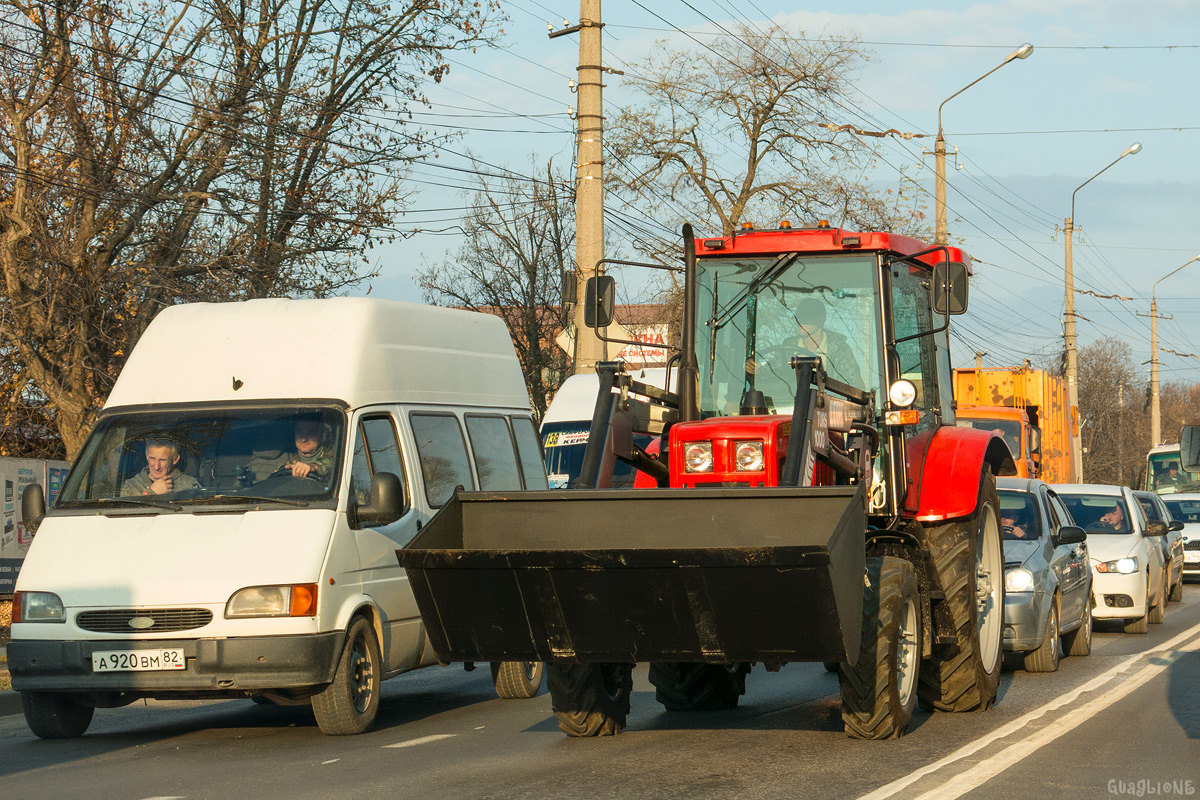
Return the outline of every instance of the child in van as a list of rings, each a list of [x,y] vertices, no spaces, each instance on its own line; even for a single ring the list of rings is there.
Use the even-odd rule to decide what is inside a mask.
[[[325,426],[319,415],[304,415],[297,419],[294,432],[295,451],[286,455],[284,469],[290,469],[293,477],[302,478],[308,477],[319,478],[328,478],[331,472],[334,456],[325,442],[326,435]]]

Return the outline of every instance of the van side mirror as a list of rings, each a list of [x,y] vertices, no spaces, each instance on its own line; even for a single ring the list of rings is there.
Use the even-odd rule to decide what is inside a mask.
[[[1180,453],[1183,469],[1189,472],[1200,472],[1200,421],[1183,425],[1180,436]]]
[[[1086,532],[1082,528],[1075,526],[1062,526],[1054,536],[1055,545],[1077,544],[1085,542],[1087,537]]]
[[[966,265],[956,262],[943,262],[933,265],[933,311],[939,315],[960,315],[966,312],[968,301],[968,277]]]
[[[615,280],[612,276],[602,275],[589,278],[586,285],[585,309],[584,320],[586,326],[591,328],[608,327],[612,323],[615,307]]]
[[[404,506],[403,487],[399,477],[391,472],[379,471],[372,476],[370,488],[370,502],[366,505],[354,504],[354,516],[355,528],[370,525],[385,525],[395,521],[402,515]]]
[[[22,493],[21,500],[22,519],[25,529],[35,533],[46,513],[45,497],[43,488],[38,484],[29,484]]]

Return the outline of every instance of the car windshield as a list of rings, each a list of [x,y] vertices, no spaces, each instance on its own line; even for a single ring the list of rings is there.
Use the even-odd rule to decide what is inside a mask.
[[[1074,521],[1088,533],[1123,534],[1131,534],[1130,511],[1123,497],[1111,495],[1087,494],[1069,494],[1060,492],[1059,497],[1066,506]]]
[[[1187,523],[1200,523],[1200,499],[1187,499],[1166,497],[1164,500],[1170,512],[1173,519]]]
[[[1002,435],[1012,455],[1018,459],[1023,457],[1020,445],[1021,429],[1021,423],[1015,420],[993,419],[966,419],[962,417],[957,417],[956,422],[957,427],[968,427],[995,433]]]
[[[812,257],[788,253],[776,258],[702,259],[699,264],[697,348],[700,371],[700,405],[702,417],[736,414],[747,391],[762,390],[770,413],[791,412],[797,379],[788,362],[792,356],[821,356],[828,376],[861,389],[883,392],[878,323],[878,263],[875,257],[861,256]]]
[[[543,447],[545,455],[545,465],[550,488],[576,488],[577,481],[582,471],[583,459],[589,435],[590,422],[586,421],[547,423],[542,427]],[[628,488],[633,486],[637,473],[633,466],[619,459],[615,459],[610,488]],[[634,443],[644,449],[650,445],[652,437],[642,434],[634,434]]]
[[[999,490],[1001,524],[1004,540],[1031,540],[1040,538],[1042,532],[1040,520],[1034,496],[1029,492],[1010,490]]]
[[[100,506],[160,511],[215,505],[287,507],[332,504],[339,470],[345,417],[343,411],[327,407],[253,407],[118,413],[104,416],[92,432],[54,507],[64,509]]]

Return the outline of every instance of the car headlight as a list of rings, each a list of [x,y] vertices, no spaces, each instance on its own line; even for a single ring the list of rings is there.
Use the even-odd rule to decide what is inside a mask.
[[[1006,571],[1005,576],[1005,591],[1019,593],[1032,591],[1034,586],[1034,578],[1032,572],[1025,568],[1017,568]]]
[[[688,473],[713,472],[713,453],[712,442],[693,442],[685,445],[684,454],[685,468]]]
[[[765,463],[763,442],[759,440],[752,441],[740,441],[735,443],[735,467],[737,471],[753,472],[762,471]]]
[[[61,598],[56,594],[50,592],[32,591],[19,591],[14,593],[12,623],[65,623],[65,611]]]
[[[1130,574],[1138,573],[1138,559],[1135,557],[1128,557],[1096,564],[1096,572],[1101,573]]]
[[[308,584],[248,587],[237,591],[228,600],[225,611],[225,618],[270,617],[293,617],[316,616],[317,584]]]

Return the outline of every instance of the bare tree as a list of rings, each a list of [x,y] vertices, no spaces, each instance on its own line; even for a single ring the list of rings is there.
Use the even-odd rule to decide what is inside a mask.
[[[529,394],[539,421],[550,399],[565,375],[566,353],[554,343],[556,334],[562,330],[562,273],[573,269],[574,197],[563,177],[549,163],[532,171],[545,177],[531,179],[512,174],[499,180],[479,173],[479,186],[463,225],[466,241],[456,254],[447,253],[443,261],[417,272],[417,279],[427,302],[466,308],[498,315],[506,322],[522,365]]]
[[[485,42],[495,4],[460,0],[404,0],[387,6],[361,0],[190,0],[113,4],[94,0],[0,1],[0,344],[20,368],[15,379],[45,396],[69,457],[77,452],[132,345],[160,307],[183,301],[236,299],[267,295],[327,294],[360,281],[363,255],[370,246],[387,238],[389,221],[407,202],[403,166],[429,142],[398,118],[420,95],[425,80],[439,80],[447,68],[442,52]]]
[[[864,179],[872,164],[870,149],[854,135],[830,129],[829,121],[846,117],[852,77],[865,57],[854,41],[802,39],[778,26],[739,25],[726,37],[716,37],[691,50],[675,51],[664,46],[626,72],[625,83],[645,98],[615,116],[608,131],[610,178],[618,191],[632,192],[661,220],[691,216],[691,221],[729,235],[745,220],[788,218],[798,226],[824,218],[853,227],[915,233],[925,215],[907,191],[878,192]]]
[[[1088,482],[1132,485],[1136,483],[1149,449],[1148,420],[1143,401],[1144,380],[1138,377],[1132,358],[1132,350],[1126,342],[1114,337],[1103,337],[1078,349],[1079,405],[1084,473]]]

